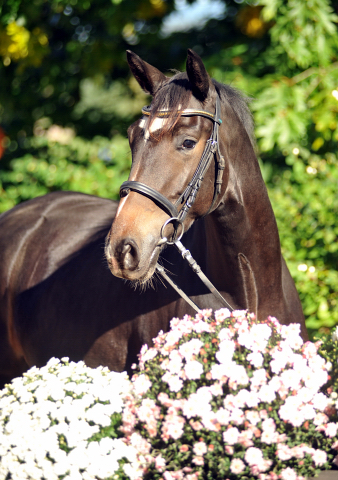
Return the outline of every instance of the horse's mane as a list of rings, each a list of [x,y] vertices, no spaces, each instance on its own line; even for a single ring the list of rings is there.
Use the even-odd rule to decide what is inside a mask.
[[[160,137],[174,127],[179,118],[179,111],[186,109],[192,94],[191,85],[185,72],[179,72],[165,82],[156,93],[153,99],[151,107],[151,115],[149,121],[149,125],[156,117],[158,110],[166,110],[170,111],[170,115],[168,121],[160,133]],[[221,100],[229,103],[243,125],[248,135],[253,146],[255,148],[254,125],[252,115],[248,106],[250,99],[234,88],[228,85],[223,84],[213,79],[211,79]]]

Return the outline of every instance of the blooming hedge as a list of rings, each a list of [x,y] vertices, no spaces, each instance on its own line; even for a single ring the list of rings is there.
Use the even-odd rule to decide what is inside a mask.
[[[338,435],[337,400],[338,370],[338,331],[324,341],[302,343],[298,325],[281,326],[274,317],[258,324],[253,314],[243,311],[230,312],[223,308],[213,314],[211,310],[205,310],[194,317],[186,316],[182,319],[172,319],[169,333],[159,332],[152,348],[142,348],[132,381],[123,373],[109,372],[106,368],[90,369],[83,362],[75,363],[53,359],[43,368],[33,368],[0,391],[0,479],[89,480],[93,479],[134,480],[233,480],[300,480],[337,464]]]
[[[170,333],[160,333],[154,341],[154,348],[143,347],[140,357],[139,370],[133,377],[134,389],[127,402],[123,414],[123,429],[130,445],[136,446],[143,456],[146,478],[171,480],[232,479],[293,480],[315,475],[319,469],[329,469],[332,461],[338,461],[334,448],[338,448],[337,435],[338,423],[328,418],[334,400],[320,390],[328,381],[331,364],[317,353],[321,343],[304,343],[299,335],[299,325],[281,326],[276,319],[270,318],[262,323],[256,323],[254,315],[241,311],[220,310],[213,316],[211,310],[197,314],[194,319],[186,315],[182,320],[172,319]]]
[[[83,362],[75,363],[64,360],[51,359],[46,366],[40,369],[33,367],[22,377],[16,378],[0,392],[0,479],[7,480],[39,479],[58,480],[93,480],[98,478],[133,479],[140,477],[135,448],[126,445],[119,430],[124,396],[130,389],[130,382],[126,375],[112,372],[105,368],[92,369],[85,366]]]

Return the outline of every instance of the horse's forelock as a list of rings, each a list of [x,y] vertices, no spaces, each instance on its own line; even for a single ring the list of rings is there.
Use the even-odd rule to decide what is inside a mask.
[[[173,129],[180,117],[180,111],[181,111],[187,108],[192,94],[191,86],[186,73],[177,73],[166,82],[163,84],[154,97],[151,106],[151,113],[148,124],[149,131],[153,122],[157,117],[157,113],[162,110],[171,112],[164,124],[157,136],[150,134],[158,140],[162,139],[162,136]]]

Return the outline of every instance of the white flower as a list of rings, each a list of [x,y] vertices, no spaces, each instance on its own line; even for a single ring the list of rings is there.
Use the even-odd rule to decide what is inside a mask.
[[[332,333],[332,337],[331,337],[333,341],[338,341],[338,327],[336,327],[334,331]]]
[[[189,341],[184,343],[179,346],[179,351],[180,353],[186,360],[187,361],[191,360],[194,355],[198,355],[203,345],[202,341],[198,339],[193,339]]]
[[[184,368],[184,370],[189,380],[194,380],[199,379],[203,372],[203,365],[199,362],[195,360],[193,360],[187,362]]]
[[[249,447],[246,451],[245,456],[245,460],[250,466],[253,465],[257,465],[263,461],[263,454],[261,450],[255,447]]]
[[[268,385],[263,385],[260,389],[257,395],[258,395],[258,398],[263,402],[271,403],[276,397],[274,390]]]
[[[183,409],[183,414],[188,418],[197,416],[201,416],[201,414],[212,410],[209,402],[212,397],[209,399],[206,395],[202,395],[197,393],[192,393],[188,398],[184,404]]]
[[[260,368],[263,364],[264,359],[263,355],[259,352],[253,352],[247,355],[247,359],[250,363],[252,365],[256,368]]]
[[[220,351],[216,352],[216,356],[217,360],[221,363],[227,363],[232,361],[232,358],[235,351],[235,343],[231,340],[222,340],[219,345],[219,350]]]
[[[298,478],[296,473],[295,470],[289,467],[287,468],[282,470],[281,475],[280,473],[280,478],[283,480],[297,480],[297,478]]]
[[[207,446],[205,442],[203,441],[202,441],[195,443],[193,446],[193,452],[198,456],[203,456],[207,451]]]
[[[329,404],[329,398],[324,395],[325,394],[318,392],[320,393],[316,393],[313,397],[312,402],[313,407],[317,409],[317,410],[324,411],[325,409]]]
[[[244,463],[241,459],[237,458],[235,458],[231,461],[230,465],[230,469],[233,474],[239,474],[243,472],[245,468],[245,464]]]
[[[182,379],[179,378],[178,375],[173,375],[169,374],[165,381],[166,381],[169,387],[170,391],[176,392],[180,391],[183,385],[183,383]],[[164,377],[163,375],[162,380]]]
[[[324,465],[327,461],[327,453],[323,451],[318,449],[312,454],[312,458],[315,464],[315,465],[320,466]]]
[[[223,434],[223,442],[229,445],[233,445],[237,443],[238,442],[239,432],[237,428],[235,427],[230,427],[230,428],[226,430]]]
[[[137,376],[133,383],[135,391],[138,395],[142,395],[148,391],[152,384],[152,382],[150,381],[148,376],[143,374],[144,375],[141,375]]]
[[[0,478],[10,477],[14,480],[49,478],[47,480],[58,480],[60,476],[74,480],[84,480],[111,476],[120,468],[119,459],[126,458],[131,471],[137,471],[138,465],[135,448],[124,444],[121,439],[104,438],[99,442],[93,441],[93,435],[100,432],[103,427],[111,425],[111,416],[122,411],[123,401],[121,397],[130,391],[130,383],[125,373],[115,373],[103,368],[91,369],[82,362],[68,364],[68,359],[61,360],[51,359],[45,367],[31,369],[21,377],[16,379],[0,392]],[[68,453],[62,449],[66,445],[72,449]]]

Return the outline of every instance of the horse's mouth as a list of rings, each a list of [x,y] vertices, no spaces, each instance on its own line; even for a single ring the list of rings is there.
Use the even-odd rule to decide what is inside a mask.
[[[165,246],[160,244],[155,247],[145,268],[138,268],[134,270],[130,270],[121,268],[116,268],[116,264],[110,254],[109,250],[106,248],[106,257],[109,269],[113,275],[119,278],[129,281],[135,288],[140,287],[144,289],[152,285],[156,270],[156,267],[159,256],[160,253]]]

